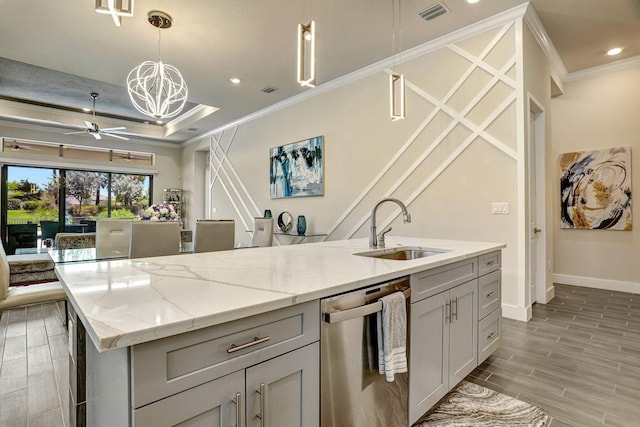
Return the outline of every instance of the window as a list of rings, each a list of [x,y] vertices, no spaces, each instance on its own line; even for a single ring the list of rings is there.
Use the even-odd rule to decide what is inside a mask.
[[[56,231],[77,232],[95,231],[82,225],[103,218],[138,218],[140,214],[151,202],[152,176],[91,171],[17,166],[5,165],[2,169],[2,205],[0,214],[2,226],[2,239],[8,254],[13,254],[17,250],[27,252],[45,244],[44,240],[55,237]]]

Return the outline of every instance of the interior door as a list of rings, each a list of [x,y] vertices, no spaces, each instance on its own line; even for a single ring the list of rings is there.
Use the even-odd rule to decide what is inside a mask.
[[[538,235],[541,230],[537,227],[537,196],[536,191],[537,187],[536,158],[536,150],[535,143],[536,139],[535,130],[535,113],[530,111],[529,124],[529,148],[528,152],[529,182],[529,205],[530,229],[528,270],[529,276],[529,302],[532,304],[537,301],[537,293],[536,289],[537,279],[536,275],[537,265],[537,245]]]

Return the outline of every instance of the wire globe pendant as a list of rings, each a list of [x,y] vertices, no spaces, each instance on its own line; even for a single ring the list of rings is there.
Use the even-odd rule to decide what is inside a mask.
[[[158,119],[172,118],[181,112],[187,100],[188,88],[181,74],[176,67],[162,62],[160,55],[160,30],[172,27],[172,18],[164,12],[155,10],[148,13],[148,22],[158,29],[158,62],[150,61],[145,61],[130,71],[127,77],[127,88],[133,106],[141,113]]]
[[[131,70],[127,78],[128,92],[133,105],[140,113],[159,119],[173,118],[181,112],[187,100],[188,88],[181,74],[176,67],[162,62],[146,61]]]

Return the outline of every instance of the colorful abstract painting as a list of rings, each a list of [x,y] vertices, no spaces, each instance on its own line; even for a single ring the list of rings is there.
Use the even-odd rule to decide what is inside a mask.
[[[324,194],[323,137],[320,136],[270,149],[270,192],[271,198],[278,198],[312,196],[320,196]]]
[[[561,227],[573,229],[595,229],[632,230],[631,194],[631,147],[622,147],[600,150],[568,153],[562,154],[560,158],[561,176]]]

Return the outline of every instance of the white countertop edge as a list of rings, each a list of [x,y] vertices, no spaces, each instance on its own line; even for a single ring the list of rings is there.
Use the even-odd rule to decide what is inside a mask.
[[[283,293],[281,298],[206,315],[121,333],[107,332],[107,328],[115,332],[114,328],[104,327],[105,331],[98,331],[94,326],[102,325],[100,321],[85,314],[74,297],[72,292],[65,282],[64,276],[58,275],[69,300],[85,328],[96,348],[100,352],[131,346],[240,319],[264,313],[293,305],[352,291],[364,287],[394,279],[488,253],[505,248],[506,244],[487,242],[468,242],[460,241],[461,244],[483,245],[475,249],[457,250],[429,257],[407,261],[379,260],[371,258],[371,262],[392,263],[399,268],[389,273],[373,275],[364,279],[342,283],[314,291],[301,293],[293,296]],[[370,249],[359,247],[353,250],[352,254],[368,251]],[[415,240],[401,244],[403,246],[416,246]],[[270,248],[243,249],[245,250],[267,250]],[[329,241],[322,244],[330,247],[333,242]],[[308,245],[299,245],[300,249]],[[386,249],[393,248],[389,244]],[[343,245],[337,246],[344,249]]]

